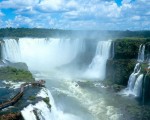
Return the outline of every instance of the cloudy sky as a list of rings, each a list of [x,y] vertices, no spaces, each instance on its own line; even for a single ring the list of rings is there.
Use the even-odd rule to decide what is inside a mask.
[[[70,29],[83,29],[116,30],[145,30],[150,29],[150,0],[0,0],[0,28],[11,27],[27,27],[31,28],[35,27],[42,28],[49,28]]]

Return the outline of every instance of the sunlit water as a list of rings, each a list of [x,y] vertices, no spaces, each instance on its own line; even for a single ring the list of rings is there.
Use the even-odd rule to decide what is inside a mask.
[[[128,82],[127,88],[121,91],[120,93],[124,95],[128,95],[126,96],[132,95],[136,97],[140,97],[140,96],[142,92],[142,87],[144,75],[142,74],[141,73],[141,63],[144,62],[145,58],[145,45],[142,45],[142,43],[139,47],[138,57],[137,62],[136,64],[133,72],[130,76]]]
[[[105,77],[106,62],[109,57],[111,41],[103,41],[99,42],[96,52],[95,56],[91,62],[88,68],[87,64],[87,70],[83,71],[72,69],[74,68],[66,70],[65,65],[71,63],[71,61],[75,59],[80,53],[84,52],[85,45],[83,40],[74,39],[74,40],[68,39],[64,39],[56,38],[58,39],[49,38],[51,39],[37,38],[36,39],[30,38],[22,38],[17,41],[13,39],[4,39],[5,44],[3,44],[3,59],[8,60],[12,62],[25,62],[36,79],[42,79],[46,80],[46,86],[49,90],[50,101],[52,108],[50,112],[48,108],[44,110],[43,106],[47,106],[41,102],[34,106],[30,105],[27,109],[23,109],[33,116],[33,120],[35,119],[34,113],[30,113],[29,111],[35,108],[41,111],[40,115],[39,113],[40,120],[129,120],[127,115],[122,111],[129,103],[133,105],[137,103],[136,102],[121,96],[116,93],[109,90],[98,81],[95,81],[99,79],[104,79]],[[86,77],[84,73],[89,73]],[[23,115],[28,119],[29,116]],[[96,77],[98,79],[92,79]],[[105,55],[105,51],[107,52]],[[41,117],[46,116],[43,118]],[[88,50],[87,53],[88,56]]]
[[[96,78],[102,80],[106,79],[105,78],[106,72],[106,65],[107,61],[110,57],[111,50],[110,52],[112,41],[110,40],[106,41],[99,41],[99,43],[98,43],[95,55],[91,63],[85,73],[84,72],[85,77],[92,78]]]
[[[59,71],[52,72],[48,73],[38,73],[34,74],[36,79],[42,79],[46,80],[46,85],[47,87],[51,92],[58,110],[62,111],[65,115],[66,114],[72,115],[78,117],[79,120],[125,120],[128,118],[124,116],[126,116],[121,109],[127,105],[129,101],[133,103],[133,101],[120,96],[116,93],[109,91],[99,82],[91,82],[84,79],[75,78],[65,73],[63,73]],[[70,118],[69,120],[75,120],[71,118]]]

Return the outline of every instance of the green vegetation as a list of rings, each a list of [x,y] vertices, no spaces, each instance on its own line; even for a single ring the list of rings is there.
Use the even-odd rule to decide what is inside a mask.
[[[0,70],[0,80],[4,80],[19,81],[34,81],[34,78],[33,78],[31,73],[28,71],[18,69],[11,67],[1,67]]]
[[[149,42],[150,38],[148,37],[149,38],[137,37],[124,37],[126,38],[117,39],[117,41],[121,41],[120,40],[124,42],[136,42],[134,41],[139,42],[146,42],[144,43]]]
[[[43,98],[43,100],[51,109],[51,106],[49,102],[50,102],[49,97],[45,97],[47,98]]]
[[[136,63],[136,60],[134,59],[115,59],[111,60],[108,60],[107,63],[107,79],[108,79],[114,83],[116,84],[123,85],[127,85],[128,80],[130,75],[133,71],[134,67]]]
[[[107,38],[112,38],[129,37],[136,37],[140,38],[145,37],[145,38],[150,37],[150,31],[128,31],[130,30],[124,31],[110,31],[94,30],[86,30],[88,31],[82,30],[69,30],[53,29],[37,28],[1,28],[0,31],[0,37],[15,37],[13,38],[18,37],[54,37],[61,36],[63,37],[67,35],[72,36],[78,36],[76,35],[80,36],[84,36],[82,35],[88,36],[85,38],[89,38],[91,34],[93,37],[93,35],[98,38],[100,35],[101,37],[101,35],[106,37]]]
[[[49,102],[50,102],[50,101],[49,97],[45,97],[47,98],[42,98],[43,101],[47,104],[50,109],[51,107],[51,106]],[[34,101],[35,101],[37,97],[33,95],[31,96],[29,96],[29,100]]]
[[[112,85],[110,85],[114,90],[119,91],[123,87],[119,85],[123,85],[126,86],[128,82],[129,78],[129,77],[133,71],[136,63],[137,63],[137,59],[140,45],[145,45],[145,62],[142,62],[141,65],[141,69],[140,74],[144,74],[144,78],[143,79],[141,96],[140,100],[141,100],[143,104],[148,104],[150,100],[150,93],[149,89],[150,85],[150,69],[148,69],[148,63],[147,61],[150,56],[150,38],[137,38],[133,37],[131,38],[124,38],[113,41],[115,46],[115,55],[113,59],[112,60],[108,60],[107,65],[107,78],[105,79],[109,79],[112,83],[113,81]],[[131,110],[130,113],[134,114],[134,113],[138,114],[137,112],[141,113],[135,108]]]
[[[115,46],[115,54],[113,59],[107,61],[107,78],[105,79],[111,79],[109,80],[114,82],[113,83],[121,85],[127,85],[128,80],[131,73],[133,72],[135,64],[136,64],[138,55],[139,47],[142,44],[146,46],[145,49],[145,58],[148,58],[150,53],[149,54],[150,49],[149,44],[150,46],[150,38],[139,38],[135,37],[129,38],[130,37],[126,38],[116,39],[117,40],[113,41]],[[142,63],[141,66],[141,73],[142,73],[146,74],[147,72],[148,64],[146,63]]]
[[[121,39],[117,39],[115,42],[115,59],[137,59],[137,58],[139,47],[141,44],[146,44],[149,40],[150,42],[150,38],[125,38]]]
[[[141,63],[141,70],[140,74],[144,74],[144,78],[143,79],[141,96],[140,100],[141,100],[143,104],[149,104],[150,98],[150,93],[149,89],[150,85],[150,69],[148,69],[148,63],[147,61],[150,56],[150,38],[138,38],[132,37],[134,38],[126,38],[118,39],[113,41],[115,46],[114,45],[115,51],[114,49],[115,53],[114,58],[107,61],[107,77],[106,75],[107,82],[104,83],[107,85],[112,87],[109,87],[116,91],[121,91],[119,90],[123,89],[123,86],[127,86],[128,81],[131,74],[132,73],[137,62],[137,59],[140,45],[145,45],[145,59],[146,61]],[[138,118],[139,117],[141,117],[140,112],[142,112],[138,110],[141,110],[136,108],[132,108],[128,111],[134,116],[132,117],[135,118],[137,117],[135,115],[139,114]],[[145,114],[147,114],[146,112]]]
[[[67,35],[71,35],[72,33],[72,31],[70,30],[52,29],[38,28],[1,28],[0,31],[0,38],[7,37],[15,38],[17,41],[18,37],[37,37],[35,38],[39,37],[37,38],[46,37],[56,37],[60,36],[65,37]]]
[[[34,100],[36,99],[36,96],[29,96],[29,100],[33,101]]]
[[[141,66],[141,73],[146,74],[148,69],[148,63],[142,63]]]

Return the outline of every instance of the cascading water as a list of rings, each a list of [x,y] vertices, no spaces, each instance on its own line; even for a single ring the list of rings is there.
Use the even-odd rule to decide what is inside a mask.
[[[106,69],[106,63],[110,56],[111,50],[110,52],[112,41],[110,40],[108,41],[99,41],[97,47],[95,56],[92,61],[85,73],[85,76],[90,78],[94,78],[98,79],[103,80],[105,79]]]
[[[139,74],[141,69],[140,64],[141,63],[137,63],[134,69],[134,72],[130,75],[127,88],[131,91],[133,90],[137,77]]]
[[[4,39],[5,43],[3,46],[3,58],[12,62],[26,62],[29,67],[30,70],[36,70],[40,71],[44,70],[46,71],[51,69],[55,67],[59,67],[60,66],[68,63],[72,61],[79,53],[84,51],[84,41],[78,39],[74,40],[66,39],[61,39],[57,38],[57,39],[52,38],[48,39],[42,38],[20,38],[18,42],[14,39],[5,40]],[[10,50],[11,48],[11,52]]]
[[[50,120],[51,118],[50,110],[45,102],[41,101],[39,102],[35,105],[30,105],[22,110],[21,112],[24,119],[25,120],[37,120],[37,118],[38,116],[38,119],[43,120]]]
[[[79,54],[84,51],[84,41],[78,39],[74,40],[66,39],[61,39],[57,38],[57,39],[52,38],[48,39],[42,38],[21,38],[17,41],[14,39],[6,39],[4,40],[3,49],[3,59],[12,62],[23,62],[27,63],[28,66],[31,71],[48,71],[56,67],[69,63]],[[48,97],[50,98],[51,110],[48,107],[43,101],[38,102],[36,105],[30,105],[21,111],[23,116],[25,120],[38,120],[36,119],[45,120],[79,120],[81,119],[76,116],[68,113],[64,113],[56,107],[53,97],[50,92],[49,90],[48,93]]]
[[[70,114],[63,113],[61,110],[57,109],[56,105],[55,104],[53,97],[50,92],[49,90],[43,88],[39,94],[37,96],[43,97],[44,98],[49,97],[50,101],[49,104],[52,106],[50,107],[43,101],[41,101],[35,104],[36,105],[31,105],[31,104],[22,110],[21,113],[24,119],[25,120],[71,120],[69,119],[74,120],[81,120],[80,118],[74,115]]]
[[[2,57],[4,60],[8,60],[12,62],[21,62],[22,61],[21,56],[20,49],[16,40],[14,39],[4,39],[4,44],[2,44],[2,49],[3,53],[2,51]]]
[[[129,94],[131,94],[137,97],[139,97],[141,93],[142,87],[143,78],[143,74],[140,74],[141,70],[141,62],[144,62],[144,58],[145,54],[144,55],[145,51],[145,45],[140,45],[138,55],[137,64],[136,64],[133,72],[130,76],[128,81],[128,85],[124,92],[124,93],[128,95]]]
[[[137,61],[139,62],[143,62],[145,57],[145,53],[144,55],[145,51],[145,45],[140,45],[138,55],[138,60]]]
[[[140,96],[142,88],[143,74],[140,74],[137,79],[134,87],[133,92],[135,96]]]
[[[65,39],[61,39],[57,38],[57,39],[52,38],[48,39],[40,38],[20,38],[18,42],[12,39],[14,45],[12,46],[16,46],[19,52],[17,53],[20,57],[22,62],[25,62],[33,73],[35,79],[44,79],[46,82],[46,86],[52,93],[48,92],[48,96],[50,99],[51,109],[49,109],[47,105],[42,101],[41,101],[34,105],[30,105],[22,110],[21,112],[25,120],[85,120],[122,120],[122,114],[119,109],[118,101],[111,99],[115,96],[111,93],[105,91],[105,88],[99,86],[99,84],[96,85],[95,82],[87,82],[79,76],[78,78],[69,75],[64,73],[63,71],[59,70],[59,66],[67,64],[71,62],[75,58],[82,52],[86,53],[89,51],[84,52],[84,41],[76,39],[76,40]],[[112,42],[110,41],[100,41],[98,44],[95,56],[88,70],[92,78],[104,79],[105,77],[106,61],[110,58]],[[21,60],[14,59],[14,55],[11,58],[9,53],[7,56],[5,54],[3,58],[8,60],[12,62],[17,62]],[[12,54],[15,54],[14,47],[9,47],[8,51],[13,52]],[[53,69],[57,67],[54,72],[49,70]],[[6,45],[5,44],[2,49],[6,49]]]

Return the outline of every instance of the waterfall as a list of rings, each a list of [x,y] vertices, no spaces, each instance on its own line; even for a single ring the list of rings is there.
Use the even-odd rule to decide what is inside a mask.
[[[41,94],[36,95],[39,96],[40,96],[44,98],[47,97],[49,97],[50,101],[49,104],[51,105],[51,109],[44,101],[40,101],[34,105],[31,105],[31,104],[22,110],[21,113],[24,119],[25,120],[81,120],[80,118],[74,115],[70,114],[64,113],[56,107],[53,97],[50,92],[50,91],[44,88],[43,88],[40,93]]]
[[[144,62],[145,45],[140,45],[138,55],[137,64],[136,64],[133,72],[130,76],[128,82],[127,88],[126,88],[124,93],[127,94],[131,94],[137,97],[140,97],[142,89],[143,75],[144,74],[140,74],[141,70],[141,62]]]
[[[147,59],[149,59],[148,62],[148,69],[150,69],[150,57]]]
[[[38,104],[32,105],[31,104],[22,110],[21,113],[24,119],[25,120],[39,120],[37,119],[42,120],[51,120],[51,117],[50,110],[45,102],[41,101],[40,102],[36,103]]]
[[[130,75],[127,88],[130,90],[133,90],[135,83],[136,80],[138,75],[139,75],[141,69],[140,64],[141,63],[137,63],[135,66],[133,73]]]
[[[69,39],[51,38],[47,39],[43,38],[21,38],[17,41],[14,39],[5,39],[3,44],[2,45],[3,56],[3,60],[7,60],[11,62],[23,62],[27,63],[28,66],[31,71],[40,71],[40,72],[49,70],[69,63],[74,59],[76,58],[78,54],[83,53],[85,48],[84,46],[84,42],[83,40],[75,39],[73,40]],[[53,97],[50,92],[49,90],[47,93],[50,100],[51,110],[48,106],[44,101],[40,101],[34,105],[30,105],[25,108],[21,111],[21,113],[25,120],[76,120],[81,120],[80,118],[72,114],[66,113],[64,113],[56,107]]]
[[[69,39],[51,38],[47,39],[43,38],[20,38],[18,42],[14,39],[10,39],[4,40],[3,51],[3,58],[12,62],[24,62],[28,64],[29,69],[33,71],[36,70],[42,71],[43,70],[48,70],[52,68],[58,67],[62,65],[64,65],[71,62],[79,53],[84,51],[84,41],[82,40],[77,39],[73,40]]]
[[[140,62],[143,62],[145,59],[145,45],[140,45],[138,55],[138,60],[136,61]]]
[[[8,60],[12,62],[21,62],[22,61],[21,58],[20,48],[16,40],[14,39],[4,39],[4,44],[2,44],[2,59],[4,60]]]
[[[134,87],[133,92],[135,96],[140,96],[142,88],[143,76],[143,74],[140,74],[137,79]]]
[[[57,108],[56,108],[54,100],[49,90],[45,89],[42,89],[40,94],[38,96],[42,97],[46,98],[44,97],[49,97],[50,100],[49,104],[51,105],[51,108],[49,108],[47,104],[45,102],[41,101],[35,104],[36,105],[31,105],[31,104],[22,110],[21,113],[24,119],[27,120],[62,120],[58,118],[59,114],[57,112]]]
[[[112,41],[108,40],[110,41],[99,41],[97,47],[95,56],[92,61],[85,73],[85,76],[90,78],[94,78],[103,80],[105,79],[106,65],[108,59],[109,59],[111,51],[111,45]]]

